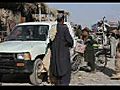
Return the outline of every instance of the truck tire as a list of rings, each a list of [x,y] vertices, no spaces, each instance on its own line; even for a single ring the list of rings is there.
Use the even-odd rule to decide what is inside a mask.
[[[83,65],[84,59],[84,58],[81,54],[77,53],[72,57],[71,68],[73,73],[77,73]]]
[[[39,57],[37,60],[36,58],[34,65],[33,72],[30,76],[30,83],[33,85],[37,86],[41,84],[43,80],[44,76],[44,74],[40,72],[44,69],[43,66],[42,61]]]

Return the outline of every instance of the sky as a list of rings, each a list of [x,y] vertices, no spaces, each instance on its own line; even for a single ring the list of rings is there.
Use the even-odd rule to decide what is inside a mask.
[[[116,21],[120,20],[120,3],[46,3],[50,9],[51,8],[62,9],[66,10],[70,12],[70,21],[74,23],[82,25],[82,28],[86,27],[86,26],[90,28],[92,27],[90,26],[96,23],[101,20],[105,15],[106,19],[106,20],[111,21]]]

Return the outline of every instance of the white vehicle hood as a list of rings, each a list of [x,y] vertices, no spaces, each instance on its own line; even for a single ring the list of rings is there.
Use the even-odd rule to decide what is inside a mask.
[[[45,52],[45,51],[47,44],[45,41],[5,41],[7,42],[0,43],[0,53],[19,53],[26,52],[30,52],[31,56],[32,54],[32,59],[34,59],[38,54],[41,55],[39,54],[44,54]]]
[[[42,42],[37,43],[39,42],[35,42],[31,41],[33,42],[29,41],[30,42],[26,41],[28,42],[22,41],[6,41],[8,42],[4,42],[0,44],[0,52],[27,52],[31,50],[31,49],[35,47],[35,45],[37,45],[42,46],[40,45],[44,43]]]

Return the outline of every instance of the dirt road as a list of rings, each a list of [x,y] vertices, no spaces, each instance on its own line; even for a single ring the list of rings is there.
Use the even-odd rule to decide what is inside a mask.
[[[114,60],[110,59],[110,61],[108,61],[108,64],[104,71],[100,72],[98,69],[96,73],[91,73],[83,71],[79,71],[78,73],[74,74],[72,74],[71,81],[70,85],[73,86],[73,85],[76,86],[76,85],[79,86],[91,86],[96,85],[94,86],[98,85],[100,86],[102,85],[107,86],[111,85],[109,86],[114,85],[114,86],[119,85],[120,87],[120,80],[111,80],[110,78],[114,72]],[[15,75],[14,77],[13,75],[11,76],[7,75],[9,76],[5,76],[4,75],[3,80],[2,86],[32,86],[32,85],[28,83],[28,77],[24,77],[24,76],[22,77],[18,75],[18,76]],[[43,85],[42,83],[41,85]]]

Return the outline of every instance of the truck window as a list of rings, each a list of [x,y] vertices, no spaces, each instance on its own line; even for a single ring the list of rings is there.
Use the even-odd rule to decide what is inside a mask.
[[[13,40],[18,40],[16,41],[23,40],[23,41],[32,40],[45,41],[47,37],[48,33],[49,27],[48,25],[19,25],[21,26],[16,26],[14,29],[7,38],[6,40],[8,41]]]

